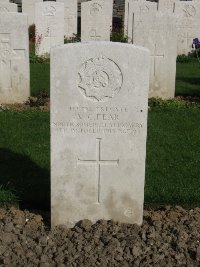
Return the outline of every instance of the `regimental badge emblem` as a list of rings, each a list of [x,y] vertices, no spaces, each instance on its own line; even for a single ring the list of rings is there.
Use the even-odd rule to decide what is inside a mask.
[[[99,14],[102,10],[102,6],[101,5],[97,3],[93,3],[90,10],[90,14],[93,16],[95,16]]]
[[[104,102],[112,98],[117,94],[118,94],[121,89],[123,82],[123,76],[121,71],[118,65],[112,60],[102,55],[101,56],[90,59],[83,63],[78,74],[78,86],[81,92],[84,96],[90,100],[98,102]]]

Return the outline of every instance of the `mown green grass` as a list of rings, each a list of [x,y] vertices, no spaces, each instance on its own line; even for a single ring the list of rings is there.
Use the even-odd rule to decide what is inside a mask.
[[[17,197],[17,192],[14,191],[16,190],[13,190],[7,186],[9,186],[9,182],[6,186],[1,185],[0,188],[0,201],[1,205],[14,204],[15,204],[20,200]]]
[[[30,70],[31,82],[30,80],[31,86],[31,96],[37,97],[40,93],[45,92],[49,94],[50,94],[50,65],[48,64],[43,64],[37,63],[33,64],[34,63],[30,64]]]
[[[173,108],[154,108],[149,112],[148,127],[147,157],[146,172],[145,202],[149,204],[187,204],[200,203],[200,181],[199,177],[200,165],[200,123],[200,109],[196,108]],[[0,113],[0,148],[0,184],[11,186],[14,190],[24,206],[29,206],[34,208],[45,209],[49,207],[50,191],[50,157],[49,112],[39,111],[13,112],[7,111]]]
[[[145,199],[146,203],[162,203],[185,204],[200,203],[200,122],[200,108],[155,108],[149,112],[148,131],[147,154],[146,176]]]
[[[177,67],[176,86],[176,95],[179,96],[200,96],[200,63],[196,62],[192,62],[190,63],[177,63]]]
[[[0,185],[4,186],[9,197],[10,192],[14,192],[23,203],[24,206],[31,206],[39,208],[45,208],[49,207],[50,173],[49,174],[50,166],[50,129],[49,112],[34,111],[18,112],[4,111],[6,112],[0,112],[0,162]],[[2,200],[2,193],[0,193],[0,202],[5,202],[5,189],[4,191],[4,197]]]

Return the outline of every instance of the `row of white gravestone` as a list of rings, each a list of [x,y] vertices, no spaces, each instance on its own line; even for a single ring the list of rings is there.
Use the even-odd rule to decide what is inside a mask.
[[[176,63],[176,30],[174,18],[161,12],[157,12],[155,16],[147,16],[141,19],[141,15],[135,15],[135,21],[134,42],[139,45],[149,48],[151,52],[151,67],[150,84],[149,97],[160,97],[165,99],[174,97],[175,89]],[[35,4],[36,12],[36,48],[38,56],[50,52],[51,47],[63,44],[64,18],[64,4],[56,2],[43,2]],[[102,0],[98,0],[94,2],[83,3],[83,7],[91,6],[85,11],[89,10],[88,17],[92,18],[95,24],[94,18],[103,18],[101,11],[101,9],[104,3],[107,8],[108,4],[112,7],[112,2],[107,2],[107,6]],[[91,23],[85,24],[91,26],[91,28],[86,31],[87,38],[84,40],[97,40],[96,32],[97,28],[93,28]],[[107,14],[105,17],[112,18],[111,8],[108,7],[109,12],[103,9]],[[107,33],[106,28],[108,23],[102,23],[102,27]],[[105,39],[107,35],[102,32],[102,35]],[[95,20],[99,23],[99,19]]]
[[[125,22],[124,26],[125,30],[125,33],[128,37],[130,42],[134,42],[134,35],[135,27],[142,21],[144,17],[149,16],[150,18],[158,12],[162,12],[166,15],[170,15],[176,17],[175,23],[173,27],[177,27],[177,55],[185,54],[187,55],[192,49],[192,39],[200,37],[200,1],[198,0],[185,1],[177,0],[160,0],[157,2],[151,2],[144,0],[126,0],[125,5]],[[135,21],[135,16],[137,16],[139,20]]]
[[[65,16],[64,7],[66,11],[65,3],[49,1],[48,2],[44,2],[35,3],[35,14],[36,36],[36,54],[43,55],[50,52],[50,48],[56,45],[61,45],[64,41],[65,30],[69,23],[69,19],[64,25]],[[106,1],[104,0],[96,0],[88,2],[82,3],[82,9],[81,32],[81,38],[82,42],[87,41],[101,40],[106,41],[110,41],[110,33],[112,25],[112,20],[113,0]],[[77,26],[77,16],[76,18],[76,28]]]
[[[113,0],[95,0],[87,2],[83,2],[81,6],[82,10],[82,31],[81,35],[82,37],[82,41],[89,40],[103,40],[105,41],[110,40],[110,32],[112,24],[113,8]],[[22,0],[22,12],[28,14],[29,21],[29,25],[37,23],[37,19],[41,11],[38,15],[38,5],[35,10],[36,3],[40,3],[40,8],[45,9],[42,16],[54,16],[58,7],[59,10],[62,6],[57,5],[52,1],[44,3],[43,0]],[[64,34],[66,38],[70,38],[77,34],[77,7],[78,3],[77,0],[58,0],[56,1],[64,3]],[[43,8],[41,7],[43,2]]]
[[[193,0],[186,4],[186,1],[174,0],[161,0],[157,3],[144,0],[127,0],[126,7],[125,29],[131,42],[135,44],[147,47],[151,53],[151,65],[150,84],[149,97],[160,97],[163,99],[173,98],[175,94],[176,61],[177,53],[177,48],[179,54],[185,53],[191,51],[192,45],[192,39],[200,36],[200,21],[199,17],[200,11],[200,1]]]
[[[67,38],[71,38],[75,34],[77,34],[77,0],[57,0],[57,4],[59,2],[64,4],[64,33],[63,35]],[[41,14],[40,10],[38,15],[38,9],[35,10],[35,6],[37,3],[41,3],[39,7],[43,9],[42,4],[44,5],[44,17],[47,14],[52,17],[56,13],[56,7],[59,7],[59,5],[56,6],[54,1],[50,1],[50,3],[49,4],[45,2],[43,4],[43,0],[22,0],[22,12],[28,15],[29,25],[36,24],[34,23],[37,21],[37,17]],[[57,12],[61,12],[63,11],[59,11]]]
[[[174,97],[175,89],[176,63],[177,31],[177,27],[174,26],[177,24],[177,17],[173,15],[177,9],[174,0],[164,1],[162,0],[159,1],[159,10],[158,12],[155,3],[142,0],[129,2],[128,11],[135,10],[135,11],[132,21],[134,22],[131,29],[133,42],[136,44],[150,48],[152,61],[151,65],[150,88],[149,96],[152,97],[170,98]],[[63,44],[64,20],[64,3],[51,2],[41,2],[35,4],[36,12],[36,48],[38,56],[50,52],[50,48],[54,46]],[[98,0],[85,3],[82,3],[82,13],[83,17],[82,24],[82,41],[99,40],[109,40],[110,31],[110,27],[112,19],[112,0],[106,3],[102,0]],[[148,14],[143,11],[150,10]],[[168,10],[168,12],[163,11]]]
[[[176,15],[176,23],[178,39],[177,40],[178,54],[186,54],[191,51],[192,39],[200,37],[200,20],[199,16],[200,12],[200,1],[196,0],[187,1],[173,0],[161,0],[157,3],[144,0],[126,0],[125,11],[125,31],[128,36],[130,41],[134,41],[134,32],[136,27],[143,19],[143,17],[150,16],[150,20],[155,13],[162,12],[166,15]],[[83,3],[82,4],[82,41],[97,40],[102,40],[106,41],[110,39],[110,32],[112,21],[113,0],[95,0]],[[56,8],[54,5],[55,1],[50,1],[47,8],[42,0],[25,0],[22,2],[23,8],[23,13],[27,13],[29,18],[29,24],[35,23],[35,4],[39,2],[43,3],[44,9],[43,15],[40,11],[36,15],[38,18],[39,14],[43,17],[40,18],[38,28],[43,28],[46,14],[51,25],[50,17],[56,16]],[[77,33],[77,0],[57,0],[57,2],[64,2],[64,36],[71,37]],[[16,11],[17,8],[15,4],[10,4],[8,0],[2,0],[0,7],[0,11]],[[50,33],[47,37],[54,45],[56,37],[56,32],[48,27],[42,32],[37,33],[44,37],[48,34],[45,32],[52,32],[53,35],[51,39]],[[56,24],[58,28],[63,28],[60,24],[63,19],[62,17],[53,27],[56,28]],[[53,17],[51,21],[55,22],[56,21]],[[143,26],[148,29],[148,24]],[[58,29],[58,35],[61,33]],[[45,39],[44,43],[47,43]]]

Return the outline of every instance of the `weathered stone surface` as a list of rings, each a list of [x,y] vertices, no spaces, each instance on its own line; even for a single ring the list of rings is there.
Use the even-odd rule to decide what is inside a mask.
[[[111,219],[122,222],[142,224],[143,211],[146,142],[147,122],[147,104],[149,81],[149,65],[150,61],[149,52],[143,48],[125,44],[98,42],[66,45],[52,49],[51,58],[51,134],[52,176],[51,180],[52,225],[65,224],[71,227],[78,221],[82,219],[88,219],[94,222],[100,219]]]
[[[178,12],[177,5],[179,5],[180,0],[159,0],[158,3],[158,11],[167,13],[171,14],[176,13],[177,10]]]
[[[140,23],[137,23],[139,20],[135,14],[134,19],[134,29],[133,40],[134,44],[144,46],[148,48],[151,52],[151,65],[150,86],[149,97],[159,97],[163,99],[173,98],[175,93],[176,62],[177,50],[177,32],[176,25],[177,21],[175,15],[171,16],[171,15],[160,12],[156,12],[154,16],[145,14],[141,17],[141,15],[137,15],[142,19]]]
[[[64,20],[65,18],[64,33],[66,38],[70,38],[74,36],[74,34],[77,34],[77,18],[78,20],[77,14],[78,10],[78,5],[77,0],[58,0],[58,2],[63,2],[65,6],[64,5],[65,11],[65,15]]]
[[[3,12],[17,12],[17,5],[13,3],[9,3],[9,1],[3,0],[4,1],[1,0],[0,5],[0,13]]]
[[[194,0],[190,1],[180,1],[179,6],[179,11],[178,9],[179,14],[178,25],[178,54],[187,54],[192,51],[192,43],[194,38],[200,38],[200,15],[199,17],[200,11],[200,1],[198,0]]]
[[[28,16],[28,21],[29,25],[31,25],[35,23],[35,4],[41,2],[43,2],[43,0],[22,0],[22,12],[23,14],[27,14]]]
[[[130,43],[133,43],[134,29],[137,24],[143,23],[142,18],[143,14],[150,15],[152,18],[156,12],[162,12],[165,14],[175,15],[177,18],[177,23],[175,27],[177,28],[177,54],[187,54],[192,52],[192,42],[194,38],[200,38],[200,20],[199,16],[200,12],[200,1],[196,0],[187,1],[173,0],[159,0],[158,3],[154,2],[150,2],[145,0],[126,0],[125,5],[125,9],[124,32],[128,37]],[[141,36],[143,33],[141,30]],[[137,17],[137,20],[134,18]]]
[[[5,103],[9,104],[12,103],[20,103],[26,101],[30,95],[29,80],[29,62],[28,29],[27,16],[13,12],[9,12],[7,13],[1,13],[0,18],[0,104]]]
[[[35,12],[36,18],[35,17],[36,23],[36,51],[37,55],[43,55],[47,53],[50,53],[50,49],[55,46],[58,45],[62,45],[64,42],[64,3],[60,3],[54,2],[50,1],[52,2],[48,2],[36,3],[35,8],[36,6],[36,14]]]
[[[82,42],[87,41],[109,41],[110,39],[110,34],[112,25],[113,5],[113,0],[93,0],[95,1],[83,2],[81,5],[81,14],[82,18],[81,23],[81,40]]]
[[[173,98],[175,91],[176,59],[177,53],[177,25],[179,17],[177,16],[179,8],[177,1],[173,0],[160,0],[159,3],[150,2],[143,0],[139,1],[135,0],[127,0],[126,5],[126,10],[125,27],[127,27],[125,30],[129,38],[129,42],[149,48],[151,52],[152,61],[151,65],[150,86],[149,97],[160,97],[164,99]],[[158,9],[164,11],[159,13]]]
[[[124,29],[125,35],[129,36],[128,37],[129,42],[132,43],[133,41],[134,27],[137,27],[137,25],[143,23],[142,18],[146,15],[152,17],[153,17],[155,13],[156,13],[158,8],[158,4],[154,2],[150,2],[145,0],[126,0],[125,3],[125,10]],[[136,20],[137,17],[137,22]]]

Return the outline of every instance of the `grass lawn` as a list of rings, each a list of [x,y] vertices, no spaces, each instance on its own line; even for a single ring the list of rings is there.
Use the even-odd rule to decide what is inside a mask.
[[[147,154],[146,177],[145,200],[146,203],[174,203],[187,204],[200,203],[200,122],[200,109],[196,108],[155,108],[149,112],[148,131]]]
[[[200,64],[195,62],[196,63],[190,62],[192,63],[177,63],[177,67],[176,90],[176,95],[189,96],[200,96]],[[50,65],[48,64],[42,64],[38,63],[36,64],[32,64],[30,65],[31,75],[31,94],[32,96],[36,96],[40,94],[42,92],[46,92],[50,95]]]
[[[145,200],[146,203],[164,204],[189,204],[200,203],[200,181],[199,177],[200,163],[200,109],[196,108],[154,108],[149,112],[148,129],[147,158]],[[5,187],[14,189],[14,191],[26,207],[32,207],[40,209],[46,209],[49,207],[50,193],[50,159],[49,112],[39,111],[13,112],[7,111],[0,113],[0,119],[1,123],[0,128],[0,167],[1,171],[0,176],[0,183]],[[0,193],[0,201],[2,201],[1,197],[3,198]]]
[[[7,112],[0,112],[0,171],[0,185],[3,185],[3,189],[12,189],[14,193],[18,196],[21,201],[22,199],[25,206],[33,205],[31,206],[39,208],[46,208],[49,206],[50,176],[50,120],[49,112],[39,111],[17,112],[5,111]],[[0,190],[0,202],[6,199],[5,190]],[[10,190],[8,190],[8,194],[10,194]]]
[[[178,63],[177,65],[177,69],[176,88],[176,95],[178,96],[182,95],[183,96],[200,96],[200,65],[198,62],[192,63],[193,62],[189,63]]]
[[[184,108],[180,108],[172,107],[156,107],[149,110],[147,153],[146,176],[145,199],[146,204],[180,204],[193,205],[200,204],[200,115],[200,109],[192,107]],[[48,111],[38,111],[25,111],[21,112],[5,111],[0,112],[0,193],[0,203],[14,201],[17,195],[23,207],[29,207],[37,209],[49,209],[50,197],[50,132],[49,128],[50,120],[50,116]],[[190,63],[177,65],[177,74],[176,95],[200,95],[200,69],[198,64]],[[41,64],[31,64],[31,91],[33,96],[37,96],[41,91],[45,91],[49,92],[49,65]]]
[[[36,96],[37,96],[42,92],[48,92],[46,93],[50,94],[50,65],[48,64],[41,64],[37,63],[39,64],[30,64],[30,68],[31,84],[31,95],[35,97]]]

